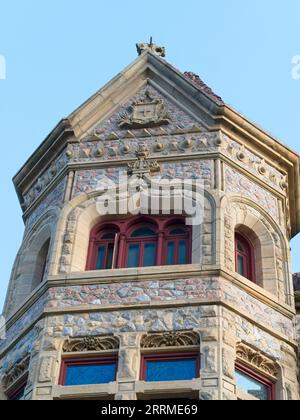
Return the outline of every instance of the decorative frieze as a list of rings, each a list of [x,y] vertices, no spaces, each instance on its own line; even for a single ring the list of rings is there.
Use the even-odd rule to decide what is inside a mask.
[[[261,352],[252,348],[244,343],[238,343],[236,351],[237,360],[238,360],[249,365],[255,369],[260,371],[260,372],[271,376],[275,378],[278,373],[279,368],[276,362],[265,355]]]
[[[29,367],[30,359],[30,355],[26,355],[22,360],[13,365],[11,369],[7,372],[3,378],[3,384],[5,389],[9,389],[11,387],[21,379],[27,372]]]
[[[169,347],[192,346],[196,346],[200,345],[200,337],[198,333],[191,331],[181,331],[179,332],[153,333],[143,336],[141,342],[141,348],[152,348]]]
[[[67,340],[63,346],[63,352],[66,353],[78,352],[101,351],[114,350],[118,350],[119,346],[119,338],[112,336],[101,336],[97,337],[91,336],[86,337],[82,337]]]

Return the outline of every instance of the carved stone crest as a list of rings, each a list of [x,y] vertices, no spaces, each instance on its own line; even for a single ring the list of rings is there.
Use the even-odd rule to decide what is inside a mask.
[[[144,97],[140,100],[133,103],[127,111],[120,115],[119,128],[127,128],[131,129],[148,128],[155,127],[163,125],[167,125],[170,123],[170,119],[166,110],[165,105],[163,99],[155,99],[151,97],[149,91],[146,91]]]
[[[154,333],[148,334],[142,337],[141,344],[141,348],[154,348],[169,347],[192,346],[196,346],[200,345],[200,339],[199,335],[195,332],[191,331],[186,331],[184,332],[174,332],[158,333]]]
[[[139,147],[137,151],[136,152],[136,156],[138,160],[128,163],[128,173],[131,177],[131,175],[136,176],[139,178],[143,178],[144,175],[159,172],[161,168],[159,164],[156,160],[154,161],[148,160],[149,152],[149,150],[146,145],[139,145]]]
[[[65,342],[63,348],[63,352],[66,353],[76,352],[95,351],[117,350],[119,347],[119,338],[112,336],[104,336],[94,337],[86,337],[70,339]]]

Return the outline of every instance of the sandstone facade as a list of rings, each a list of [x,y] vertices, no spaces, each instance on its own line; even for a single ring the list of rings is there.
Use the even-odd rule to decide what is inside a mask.
[[[155,53],[152,47],[142,51],[138,59],[81,107],[58,125],[14,179],[24,213],[25,227],[24,238],[13,269],[4,311],[7,322],[6,340],[0,341],[0,377],[3,391],[0,398],[5,399],[16,383],[28,376],[24,398],[33,400],[83,398],[132,399],[184,395],[205,400],[231,400],[251,398],[237,388],[235,373],[236,361],[246,364],[276,382],[276,400],[299,400],[298,370],[299,318],[296,314],[294,288],[291,270],[289,241],[300,229],[299,178],[299,157],[227,106],[194,76],[181,74]],[[147,175],[153,179],[201,180],[204,190],[202,226],[193,226],[192,263],[188,265],[91,271],[85,271],[91,230],[101,219],[97,210],[97,198],[103,194],[99,186],[104,178],[114,181],[127,173],[139,150],[145,154],[145,160],[159,169]],[[200,378],[190,381],[148,383],[140,380],[140,359],[144,351],[158,348],[163,351],[189,349],[199,351],[201,355]],[[61,361],[66,354],[82,356],[116,354],[119,360],[117,381],[108,385],[65,387],[59,384]],[[131,105],[143,100],[146,95],[164,105],[169,124],[156,122],[145,128],[135,126],[129,114],[129,127],[120,127],[120,120]],[[257,249],[256,284],[236,273],[234,236],[237,226],[252,237]],[[38,282],[41,249],[48,240],[49,249],[43,282]]]

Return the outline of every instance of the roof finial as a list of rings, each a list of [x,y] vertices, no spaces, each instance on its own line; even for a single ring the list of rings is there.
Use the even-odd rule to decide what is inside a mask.
[[[165,49],[164,47],[160,47],[153,43],[153,38],[151,35],[150,39],[150,43],[140,43],[136,45],[137,47],[138,54],[140,55],[145,51],[149,51],[160,57],[165,57]]]

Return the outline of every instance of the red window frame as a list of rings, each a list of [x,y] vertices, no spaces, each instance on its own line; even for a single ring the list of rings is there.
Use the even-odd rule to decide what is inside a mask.
[[[237,231],[235,234],[235,258],[236,272],[251,281],[256,283],[255,270],[254,248],[251,242],[244,236]],[[238,270],[239,259],[240,257],[243,258],[243,263],[245,271],[242,275]],[[245,250],[245,252],[241,252],[239,249],[239,245],[240,243]]]
[[[90,236],[90,240],[86,268],[86,270],[96,270],[100,246],[105,246],[105,253],[104,262],[105,260],[107,263],[108,251],[109,246],[113,244],[114,247],[113,256],[112,268],[114,268],[115,264],[117,248],[116,246],[118,237],[119,235],[119,231],[117,226],[111,226],[107,225],[97,225],[92,231]],[[114,239],[102,239],[102,237],[109,233],[114,234]]]
[[[150,361],[161,361],[176,360],[180,360],[195,359],[196,361],[196,374],[195,379],[199,378],[200,376],[200,353],[198,352],[191,352],[187,353],[172,353],[150,354],[144,354],[141,356],[140,379],[142,381],[146,381],[147,366],[147,362]]]
[[[186,247],[186,252],[185,263],[181,263],[182,265],[191,263],[191,230],[188,226],[178,223],[179,224],[172,225],[168,227],[167,232],[164,239],[164,265],[168,265],[167,261],[168,257],[168,246],[170,242],[174,242],[175,248],[174,263],[171,265],[180,265],[179,260],[179,252],[180,242],[184,240]],[[181,235],[175,235],[170,233],[176,229],[183,229],[184,233]]]
[[[268,400],[272,401],[276,399],[276,384],[275,382],[256,372],[255,372],[251,369],[240,363],[236,363],[235,369],[240,372],[261,383],[268,388]]]
[[[131,245],[139,245],[139,262],[137,268],[144,267],[143,262],[144,262],[145,248],[145,244],[155,244],[155,265],[157,265],[158,253],[158,240],[157,227],[149,223],[142,223],[140,224],[134,224],[132,228],[127,232],[126,239],[126,245],[123,264],[122,263],[122,268],[128,268],[128,263],[129,249]],[[154,232],[154,236],[148,236],[132,237],[132,234],[136,231],[144,228],[148,228]]]
[[[116,364],[116,368],[115,381],[117,377],[118,365],[118,359],[117,355],[115,356],[108,356],[88,358],[87,357],[83,358],[76,358],[62,359],[58,385],[65,386],[67,370],[69,366],[86,366],[106,364],[114,363]]]
[[[182,228],[186,230],[185,238],[187,245],[187,264],[191,264],[191,251],[192,247],[191,234],[191,227],[184,224],[185,218],[182,216],[156,216],[158,217],[138,215],[127,219],[120,219],[117,221],[103,222],[95,226],[91,231],[87,261],[86,270],[96,270],[99,246],[106,243],[100,239],[103,233],[116,232],[116,234],[113,263],[113,268],[119,269],[127,267],[129,244],[140,243],[141,248],[139,264],[139,267],[143,267],[144,247],[146,243],[156,243],[156,266],[161,266],[166,265],[167,251],[167,245],[170,240],[174,240],[179,241],[183,239],[183,236],[169,235],[170,230],[176,228]],[[156,231],[156,237],[150,237],[130,238],[133,231],[142,227],[146,227]],[[177,256],[174,265],[178,262],[178,254]]]

